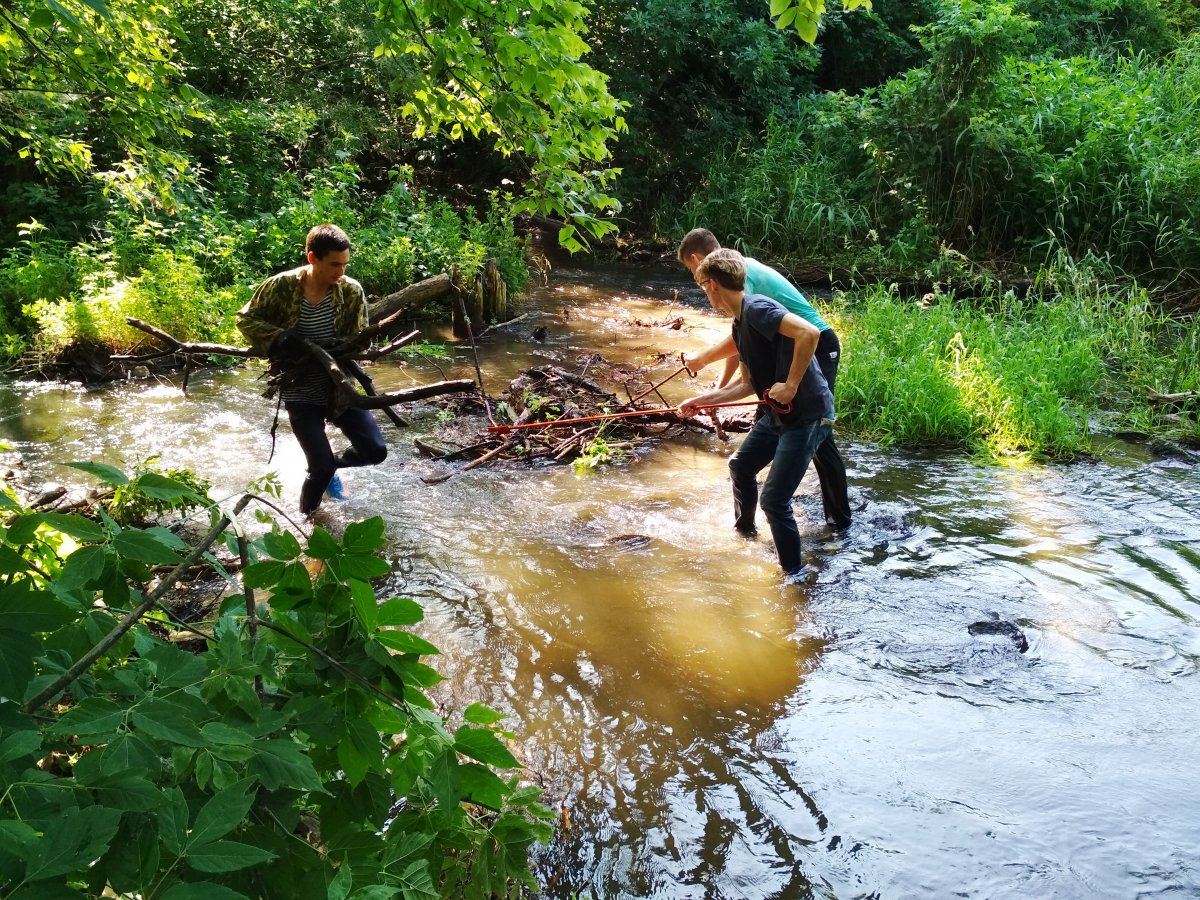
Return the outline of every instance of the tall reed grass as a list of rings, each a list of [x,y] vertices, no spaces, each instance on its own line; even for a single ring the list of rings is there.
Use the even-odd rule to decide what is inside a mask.
[[[1088,452],[1092,429],[1149,431],[1161,436],[1194,441],[1198,436],[1195,407],[1188,413],[1156,402],[1153,394],[1194,391],[1200,380],[1200,324],[1176,322],[1158,311],[1142,289],[1112,292],[1100,282],[1077,273],[1059,271],[1042,281],[1044,291],[1061,290],[1051,301],[1035,295],[1022,301],[1010,292],[966,303],[949,294],[933,297],[920,304],[901,299],[893,289],[879,285],[860,295],[839,294],[828,310],[841,335],[844,351],[837,398],[839,421],[853,431],[885,444],[956,446],[996,459],[1068,459]]]

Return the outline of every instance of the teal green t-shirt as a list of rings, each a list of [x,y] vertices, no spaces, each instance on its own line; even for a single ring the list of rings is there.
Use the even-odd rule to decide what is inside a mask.
[[[750,257],[743,257],[746,273],[744,290],[747,295],[755,294],[765,296],[778,302],[791,312],[805,319],[823,332],[831,328],[822,318],[813,305],[778,271]]]

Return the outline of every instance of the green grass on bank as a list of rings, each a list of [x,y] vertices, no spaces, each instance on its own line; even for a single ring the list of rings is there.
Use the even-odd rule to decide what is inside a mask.
[[[1196,399],[1169,405],[1153,395],[1200,391],[1200,323],[1171,319],[1152,304],[1142,289],[1112,290],[1076,272],[1044,281],[1042,295],[1051,299],[1019,299],[1010,293],[964,303],[951,295],[934,296],[921,303],[900,299],[894,289],[880,285],[860,295],[839,294],[827,310],[842,339],[844,363],[838,379],[838,420],[851,431],[884,444],[962,447],[995,460],[1068,459],[1087,452],[1092,431],[1133,432],[1163,440],[1200,444]]]

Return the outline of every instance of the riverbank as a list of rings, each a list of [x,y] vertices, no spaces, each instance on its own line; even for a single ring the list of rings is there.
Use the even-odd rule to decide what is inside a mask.
[[[839,425],[859,438],[902,447],[938,447],[969,452],[995,461],[1068,460],[1093,454],[1093,438],[1117,436],[1186,455],[1200,447],[1200,322],[1135,283],[1109,279],[1096,269],[1064,258],[1015,286],[1003,281],[983,279],[960,288],[915,279],[861,282],[840,289],[836,272],[814,282],[815,269],[768,261],[790,275],[837,330],[843,344],[838,386]],[[635,239],[612,249],[641,266],[677,275],[686,292],[692,282],[664,241]]]

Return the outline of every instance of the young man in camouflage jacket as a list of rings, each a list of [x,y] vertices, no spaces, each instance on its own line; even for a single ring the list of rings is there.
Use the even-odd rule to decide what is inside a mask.
[[[237,325],[254,349],[274,359],[306,357],[304,338],[326,347],[362,331],[368,324],[367,305],[362,285],[345,274],[350,255],[350,242],[344,231],[333,224],[321,224],[310,230],[306,243],[307,265],[275,275],[263,282],[237,317]],[[308,473],[301,490],[299,506],[303,515],[313,514],[339,468],[378,464],[386,458],[387,450],[381,431],[369,411],[353,407],[331,418],[332,383],[327,373],[314,365],[282,389],[282,399],[293,431],[306,457]],[[350,441],[351,447],[335,455],[325,432],[326,420],[335,424]]]

